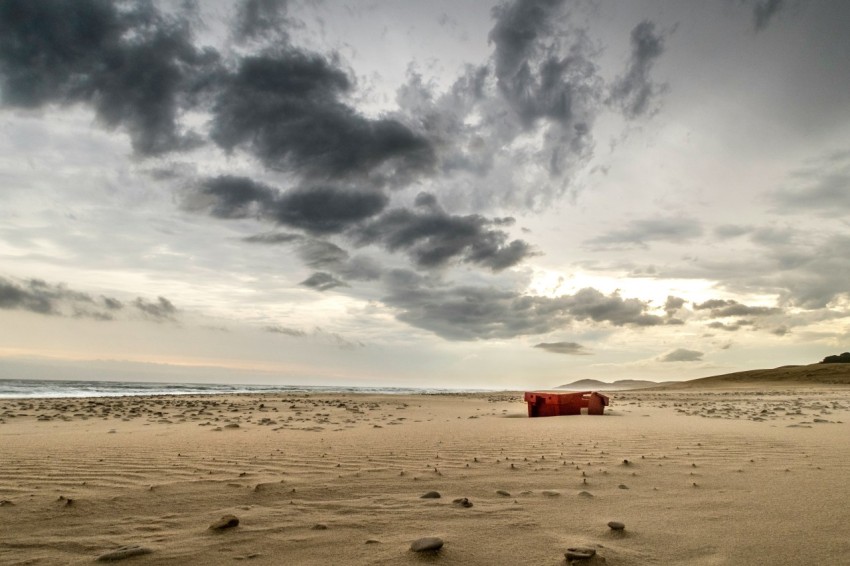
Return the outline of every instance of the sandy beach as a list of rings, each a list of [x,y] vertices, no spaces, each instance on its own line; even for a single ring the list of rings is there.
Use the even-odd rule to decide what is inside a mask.
[[[528,419],[521,393],[408,396],[325,395],[258,395],[17,400],[0,400],[0,564],[80,564],[113,558],[127,564],[389,564],[564,564],[568,548],[588,547],[597,553],[581,564],[837,564],[850,562],[848,467],[850,463],[850,388],[837,386],[787,386],[783,389],[727,388],[612,393],[607,415]],[[424,537],[438,537],[445,543],[438,552],[413,552],[410,543]],[[238,518],[238,526],[215,529],[209,527],[228,514]],[[611,530],[609,521],[623,522],[625,530]],[[127,557],[109,552],[134,546]]]

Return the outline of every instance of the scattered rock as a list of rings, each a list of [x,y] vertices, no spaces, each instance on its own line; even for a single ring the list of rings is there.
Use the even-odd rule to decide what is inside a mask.
[[[504,490],[498,490],[497,489],[496,494],[507,497],[510,497],[511,495],[508,491]]]
[[[327,530],[328,528],[329,527],[325,524],[320,523],[316,524],[312,527],[312,530]]]
[[[233,429],[240,428],[240,425],[237,423],[229,423],[223,426],[225,428]]]
[[[124,546],[112,551],[103,554],[97,557],[95,561],[100,561],[104,562],[111,561],[116,561],[135,556],[149,554],[153,552],[150,548],[144,547],[137,545],[131,545],[127,546]]]
[[[430,491],[420,496],[420,498],[427,499],[434,499],[441,498],[441,494],[439,492],[435,491]]]
[[[586,498],[593,498],[594,496],[593,494],[587,491],[582,491],[578,493],[578,496]]]
[[[454,504],[461,507],[468,508],[472,507],[473,506],[472,502],[469,501],[469,499],[464,497],[465,498],[460,498],[453,500],[453,504]]]
[[[8,500],[0,500],[0,507],[5,506],[13,506],[14,504],[12,501]]]
[[[229,515],[225,515],[218,520],[211,524],[209,527],[210,530],[223,530],[233,528],[239,525],[239,520],[236,516],[228,514]]]
[[[560,492],[553,490],[544,490],[541,492],[543,496],[552,497],[561,496]]]
[[[375,539],[369,539],[365,541],[365,544],[379,544],[380,542],[379,540]]]
[[[621,522],[617,521],[611,521],[607,523],[607,524],[609,528],[615,531],[621,531],[625,529],[625,524]]]
[[[592,558],[596,555],[596,550],[592,548],[588,547],[573,547],[567,549],[565,556],[567,561],[580,560],[584,560]]]
[[[410,550],[414,552],[434,552],[438,551],[443,547],[444,543],[442,539],[438,537],[426,537],[415,540],[410,546]]]

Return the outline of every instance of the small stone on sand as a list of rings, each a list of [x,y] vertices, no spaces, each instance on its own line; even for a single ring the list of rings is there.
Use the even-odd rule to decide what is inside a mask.
[[[596,554],[596,550],[592,548],[586,547],[574,547],[572,548],[568,548],[565,556],[567,561],[578,560],[583,560],[592,558]]]
[[[427,499],[434,499],[441,498],[441,494],[439,492],[435,491],[430,491],[420,496],[420,498]]]
[[[136,545],[132,545],[128,546],[125,546],[103,554],[97,557],[95,561],[100,561],[104,562],[111,561],[116,561],[135,556],[149,554],[153,552],[151,549]]]
[[[435,552],[441,549],[444,544],[443,540],[438,537],[425,537],[416,540],[410,545],[410,550],[414,552]]]
[[[507,497],[510,497],[511,495],[508,491],[504,490],[498,490],[495,492],[499,495]]]
[[[607,523],[607,524],[609,528],[615,531],[621,531],[625,529],[625,524],[621,522],[617,521],[611,521]]]
[[[460,498],[453,500],[453,504],[454,504],[461,507],[468,508],[472,507],[473,506],[472,502],[469,501],[469,499],[464,497],[465,498]]]
[[[223,530],[235,527],[239,525],[239,520],[236,516],[232,515],[225,515],[210,525],[209,528],[211,530]]]

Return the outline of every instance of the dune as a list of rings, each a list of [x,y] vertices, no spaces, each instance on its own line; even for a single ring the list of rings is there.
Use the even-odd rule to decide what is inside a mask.
[[[527,419],[521,393],[403,396],[308,394],[25,400],[0,400],[0,564],[88,564],[96,561],[129,564],[411,564],[434,563],[465,565],[538,564],[574,564],[642,565],[647,564],[837,564],[850,557],[846,477],[850,456],[850,389],[810,383],[810,389],[634,391],[613,394],[606,415]]]
[[[673,382],[664,384],[655,389],[669,390],[701,388],[762,387],[767,385],[778,386],[837,386],[850,385],[850,364],[821,364],[780,366],[776,368],[752,370],[713,376],[681,382]]]

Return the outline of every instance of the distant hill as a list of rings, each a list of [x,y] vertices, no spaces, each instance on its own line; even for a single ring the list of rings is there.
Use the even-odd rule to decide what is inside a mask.
[[[656,387],[663,384],[658,382],[641,380],[619,380],[612,383],[608,383],[593,379],[583,379],[572,383],[557,386],[555,389],[560,389],[576,391],[603,391],[622,390],[639,389],[651,387]]]
[[[799,386],[850,385],[850,364],[838,363],[820,363],[811,365],[793,366],[783,366],[778,368],[753,370],[708,377],[682,382],[667,383],[658,388],[666,390],[676,389],[717,388],[733,388],[771,386]]]

